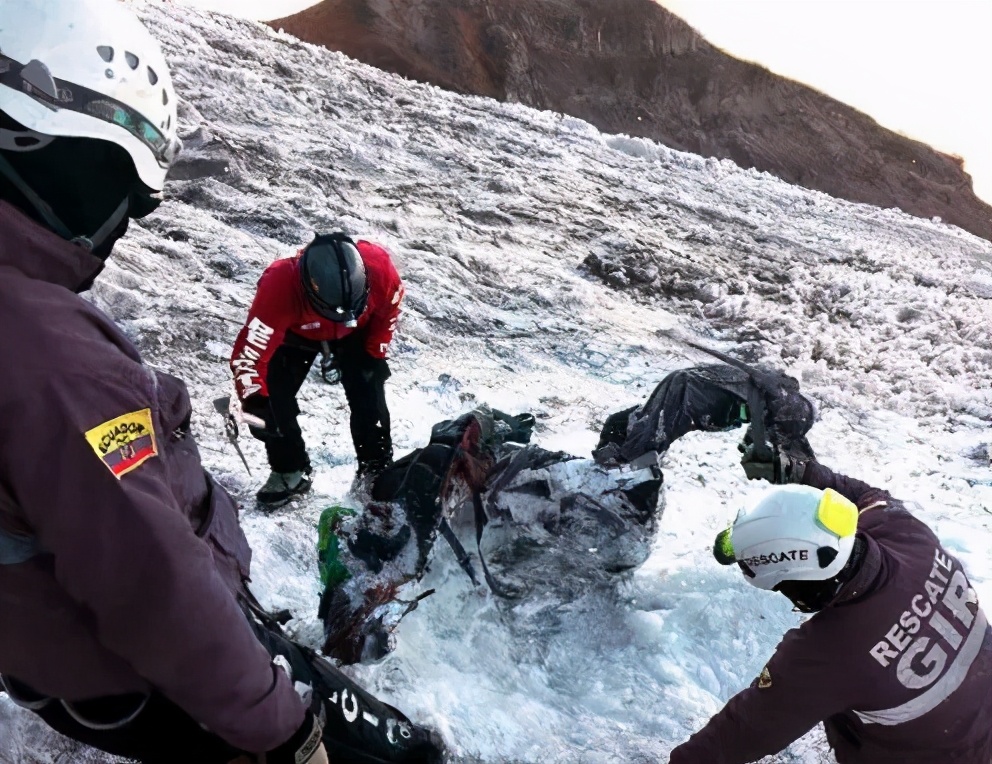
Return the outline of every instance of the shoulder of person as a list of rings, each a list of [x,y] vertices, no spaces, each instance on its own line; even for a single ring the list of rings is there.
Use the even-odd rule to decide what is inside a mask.
[[[371,292],[375,295],[374,302],[379,306],[376,311],[389,310],[391,306],[398,306],[404,295],[404,285],[387,249],[363,239],[356,243],[366,266]]]
[[[384,247],[374,242],[364,239],[360,239],[356,241],[356,245],[363,260],[370,272],[391,273],[396,273],[396,269],[392,254]]]
[[[275,290],[291,290],[300,283],[299,260],[298,256],[294,256],[276,259],[266,267],[259,279],[258,284],[260,288]]]
[[[916,514],[922,511],[921,507],[914,502],[904,502],[893,498],[862,510],[858,524],[858,530],[869,535],[877,541],[888,544],[891,539],[902,543],[922,543],[937,545],[939,541],[933,529]]]
[[[299,253],[290,256],[277,258],[268,265],[263,272],[263,276],[270,274],[281,277],[297,276],[299,272]]]

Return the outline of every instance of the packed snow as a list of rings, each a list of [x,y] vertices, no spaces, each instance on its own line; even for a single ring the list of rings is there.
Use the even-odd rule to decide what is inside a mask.
[[[305,245],[315,232],[341,228],[390,247],[408,287],[405,309],[391,352],[390,402],[397,455],[426,444],[431,425],[483,403],[537,416],[536,443],[587,457],[607,414],[641,402],[667,371],[711,360],[679,341],[684,336],[789,371],[820,409],[809,440],[825,464],[919,502],[919,513],[963,561],[987,608],[992,605],[992,245],[951,226],[827,197],[730,164],[674,151],[645,140],[606,135],[572,117],[458,95],[389,75],[247,21],[159,3],[135,6],[166,47],[177,87],[186,149],[158,213],[133,225],[91,296],[126,329],[151,365],[181,375],[190,386],[204,462],[243,503],[243,523],[254,551],[254,591],[268,607],[292,609],[291,631],[299,640],[319,645],[316,521],[323,507],[347,500],[355,465],[342,390],[312,377],[301,391],[302,425],[317,470],[313,495],[270,516],[256,510],[252,496],[268,472],[260,443],[241,438],[254,474],[249,477],[226,439],[211,400],[232,390],[226,359],[264,265]],[[735,445],[741,433],[693,434],[676,443],[664,460],[665,508],[649,560],[637,571],[561,606],[551,596],[506,602],[471,584],[444,543],[436,545],[428,575],[408,595],[436,588],[400,625],[397,650],[376,664],[346,668],[349,674],[420,723],[440,729],[457,762],[603,763],[661,761],[758,673],[784,632],[800,620],[783,597],[750,588],[737,571],[712,561],[712,537],[765,488],[744,479]],[[108,761],[50,733],[29,714],[0,699],[1,764]],[[768,762],[833,762],[821,732],[814,731]]]

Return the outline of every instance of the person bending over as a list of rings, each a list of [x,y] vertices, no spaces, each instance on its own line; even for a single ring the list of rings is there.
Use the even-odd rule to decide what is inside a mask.
[[[341,382],[350,408],[350,427],[358,463],[358,477],[374,478],[392,461],[390,416],[385,397],[385,383],[391,374],[385,355],[395,332],[404,288],[389,253],[381,246],[365,240],[355,241],[341,232],[317,236],[294,257],[276,260],[263,271],[247,319],[234,344],[230,362],[243,412],[248,415],[251,434],[264,442],[272,474],[256,495],[261,506],[275,508],[310,489],[311,464],[297,418],[301,414],[295,398],[317,356],[322,354],[321,372],[327,382]]]

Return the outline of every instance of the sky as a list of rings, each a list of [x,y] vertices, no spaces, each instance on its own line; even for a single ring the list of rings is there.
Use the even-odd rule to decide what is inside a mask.
[[[659,0],[662,4],[687,21],[711,42],[734,56],[761,64],[775,72],[807,84],[872,116],[883,126],[965,159],[965,168],[973,177],[976,194],[992,204],[992,0],[721,0]],[[287,16],[314,4],[313,0],[179,0],[188,4],[243,17],[265,19]]]
[[[662,4],[687,21],[712,43],[738,57],[757,62],[777,73],[805,83],[874,117],[881,125],[965,159],[965,169],[974,177],[976,194],[992,204],[992,2],[988,0],[708,0],[660,0]]]

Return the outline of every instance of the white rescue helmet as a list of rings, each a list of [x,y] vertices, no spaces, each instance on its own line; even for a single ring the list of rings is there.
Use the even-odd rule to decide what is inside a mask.
[[[853,503],[832,489],[823,490],[803,485],[777,487],[767,494],[750,510],[739,513],[732,526],[718,536],[714,549],[715,556],[723,564],[738,563],[750,583],[760,589],[775,590],[784,582],[801,581],[827,581],[838,576],[848,563],[854,547],[859,511]]]
[[[161,47],[129,8],[118,0],[0,0],[0,110],[30,131],[0,130],[0,150],[25,151],[58,137],[76,137],[106,140],[128,151],[140,180],[154,192],[162,191],[167,170],[182,146],[177,136],[177,100]]]

